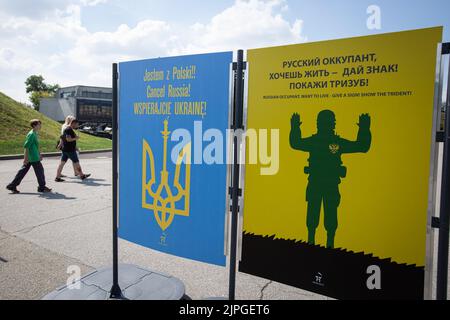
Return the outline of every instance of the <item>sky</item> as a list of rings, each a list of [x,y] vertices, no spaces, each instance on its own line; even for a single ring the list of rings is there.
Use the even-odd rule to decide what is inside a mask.
[[[217,0],[213,1],[185,0],[0,0],[0,91],[19,101],[29,103],[24,84],[27,77],[34,74],[41,74],[49,84],[58,83],[61,87],[75,85],[111,86],[111,63],[116,62],[179,55],[243,49],[335,39],[438,26],[444,26],[444,41],[450,41],[450,0],[245,0]],[[368,29],[367,22],[374,12],[368,12],[368,8],[374,5],[380,9],[380,29]]]

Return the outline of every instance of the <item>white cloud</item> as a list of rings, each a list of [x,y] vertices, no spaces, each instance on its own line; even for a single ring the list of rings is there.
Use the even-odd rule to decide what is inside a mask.
[[[51,18],[55,11],[63,11],[69,6],[73,5],[76,6],[95,6],[99,4],[107,3],[108,0],[41,0],[37,1],[23,0],[0,0],[0,5],[1,11],[5,14],[16,17],[26,17],[32,19],[40,19]]]
[[[24,82],[27,77],[32,74],[42,74],[51,81],[59,82],[50,66],[52,56],[66,52],[70,50],[78,34],[87,33],[86,29],[81,26],[80,19],[80,6],[69,4],[63,8],[56,7],[52,9],[48,8],[44,16],[23,15],[17,16],[6,13],[2,10],[0,14],[0,47],[2,51],[0,58],[0,90],[5,93],[23,102],[27,101]],[[70,60],[65,63],[70,64]]]
[[[245,0],[237,0],[234,5],[215,16],[211,20],[208,24],[204,25],[196,23],[191,28],[190,42],[181,48],[181,53],[202,52],[244,49],[285,44],[302,42],[306,40],[301,34],[302,24],[302,20],[297,20],[292,24],[283,18],[281,12],[286,10],[287,6],[284,0],[271,0],[267,1],[255,0],[243,1]],[[175,48],[174,53],[178,53],[179,48]]]
[[[107,3],[108,0],[81,0],[81,3],[86,6],[95,6],[100,4],[104,4]]]
[[[111,32],[89,32],[81,22],[81,12],[87,7],[106,3],[106,0],[65,0],[59,1],[43,0],[40,14],[24,14],[13,5],[7,5],[4,11],[6,1],[0,0],[0,74],[0,90],[22,101],[27,100],[24,82],[30,74],[42,74],[48,83],[58,83],[63,86],[79,84],[107,86],[111,86],[111,63],[123,61],[172,55],[241,49],[301,42],[305,40],[302,34],[302,20],[289,22],[282,16],[288,6],[284,0],[238,0],[230,7],[213,17],[206,24],[194,23],[190,26],[180,26],[172,22],[153,20],[142,20],[134,26],[123,24]]]

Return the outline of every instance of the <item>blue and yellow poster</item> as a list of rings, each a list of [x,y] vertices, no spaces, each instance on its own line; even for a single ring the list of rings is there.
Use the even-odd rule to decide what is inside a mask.
[[[231,52],[165,58],[119,63],[119,234],[121,238],[146,247],[182,257],[219,265],[225,265],[224,238],[227,174],[226,157],[229,99]]]

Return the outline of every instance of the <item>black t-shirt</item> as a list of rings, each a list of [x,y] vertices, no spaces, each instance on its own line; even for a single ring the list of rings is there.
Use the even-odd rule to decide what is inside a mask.
[[[75,132],[74,131],[71,127],[69,127],[65,129],[63,133],[63,139],[64,143],[63,150],[65,152],[72,152],[76,151],[76,141],[69,142],[66,140],[66,136],[70,136],[71,138],[75,138],[76,136]]]

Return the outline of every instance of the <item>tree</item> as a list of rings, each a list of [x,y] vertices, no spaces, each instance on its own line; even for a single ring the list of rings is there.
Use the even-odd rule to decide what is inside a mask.
[[[33,75],[29,77],[28,77],[25,82],[26,86],[26,93],[38,92],[47,91],[47,86],[44,82],[44,79],[42,75]]]
[[[47,91],[34,91],[30,94],[30,98],[29,98],[33,105],[33,108],[37,111],[39,111],[40,104],[40,100],[43,98],[47,98],[52,97],[55,95]]]
[[[55,93],[56,95],[57,90],[61,88],[59,85],[60,84],[54,84],[56,85],[52,85],[48,86],[48,90],[47,91],[52,94],[53,97]]]
[[[26,92],[31,94],[29,98],[32,103],[35,110],[39,111],[40,103],[41,98],[49,97],[53,97],[57,90],[61,87],[57,84],[53,85],[49,85],[45,83],[42,75],[33,75],[29,77],[25,80],[26,88]]]

